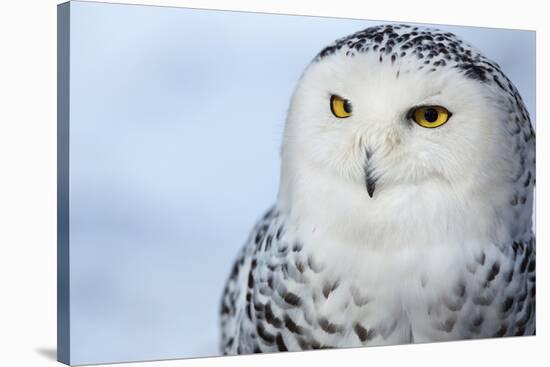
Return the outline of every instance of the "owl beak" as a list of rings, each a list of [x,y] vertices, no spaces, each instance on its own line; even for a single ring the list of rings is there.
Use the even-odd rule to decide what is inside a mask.
[[[373,197],[376,186],[376,180],[373,176],[370,170],[367,168],[365,173],[366,175],[365,179],[368,196],[372,198]]]
[[[367,148],[366,155],[366,162],[364,167],[365,175],[365,182],[368,195],[372,198],[376,187],[376,183],[377,179],[374,173],[374,171],[371,160],[372,155],[372,151],[368,149]]]

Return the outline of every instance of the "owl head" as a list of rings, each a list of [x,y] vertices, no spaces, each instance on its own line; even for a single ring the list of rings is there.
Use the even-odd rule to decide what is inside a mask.
[[[318,54],[302,75],[291,101],[282,145],[282,172],[279,202],[304,218],[315,216],[314,212],[329,212],[331,216],[360,217],[352,231],[359,232],[371,225],[398,224],[401,217],[418,216],[419,222],[472,214],[472,210],[480,215],[517,201],[530,206],[531,194],[517,187],[531,188],[534,181],[534,135],[526,109],[517,91],[496,63],[483,56],[480,52],[451,33],[435,29],[402,25],[384,25],[366,29],[338,40]],[[336,227],[349,226],[347,218],[345,223],[336,223]]]

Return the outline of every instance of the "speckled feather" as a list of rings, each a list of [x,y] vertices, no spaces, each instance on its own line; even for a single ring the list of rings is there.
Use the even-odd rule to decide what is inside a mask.
[[[373,246],[349,246],[333,253],[330,249],[341,246],[323,232],[323,223],[314,222],[306,232],[302,212],[297,213],[291,200],[281,193],[277,205],[266,213],[256,225],[236,261],[225,289],[221,306],[222,349],[225,354],[234,354],[409,343],[535,334],[535,239],[531,229],[532,194],[535,183],[535,136],[525,107],[518,92],[496,63],[487,59],[476,50],[450,33],[428,28],[399,25],[384,25],[364,30],[338,40],[320,52],[312,64],[336,57],[355,58],[363,54],[375,55],[379,63],[393,65],[396,79],[408,73],[431,73],[443,69],[458,73],[492,90],[507,117],[500,122],[513,151],[513,157],[510,161],[510,190],[506,191],[506,213],[495,220],[495,230],[488,234],[436,240],[435,246],[404,247],[399,251],[381,251]],[[413,229],[410,238],[424,238]],[[364,243],[371,241],[366,234]]]
[[[436,302],[423,305],[419,313],[431,321],[427,323],[429,339],[415,340],[410,320],[405,312],[392,313],[394,308],[384,311],[384,303],[377,305],[378,300],[354,278],[332,278],[332,272],[323,273],[324,264],[316,262],[314,253],[307,253],[300,242],[285,230],[285,219],[273,208],[259,222],[238,261],[227,284],[222,303],[222,349],[225,354],[236,354],[280,351],[395,344],[508,336],[534,335],[535,305],[535,264],[534,237],[501,246],[490,246],[493,260],[489,261],[483,249],[468,261],[464,277],[453,283],[447,293],[439,295]],[[422,278],[414,285],[419,292],[429,292],[429,284]],[[376,310],[379,314],[370,316],[372,310]],[[333,308],[340,312],[324,312]]]

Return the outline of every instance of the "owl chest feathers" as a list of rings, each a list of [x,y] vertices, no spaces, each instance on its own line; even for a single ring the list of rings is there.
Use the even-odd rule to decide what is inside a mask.
[[[233,278],[229,281],[224,304],[228,305],[224,326],[227,337],[226,353],[240,352],[315,349],[321,347],[380,345],[533,333],[534,327],[534,239],[528,235],[511,245],[512,239],[490,232],[458,231],[456,235],[441,236],[438,231],[426,232],[417,227],[402,228],[408,232],[408,236],[397,236],[389,230],[385,235],[377,234],[375,244],[368,236],[359,241],[360,234],[346,237],[317,222],[311,222],[312,214],[303,218],[279,205],[265,215],[253,231]]]
[[[316,266],[318,271],[310,271],[307,285],[288,283],[288,287],[299,294],[307,290],[312,295],[310,314],[321,320],[319,337],[327,344],[364,345],[367,341],[371,345],[433,340],[448,340],[464,338],[477,320],[469,320],[478,308],[468,297],[480,297],[496,265],[503,271],[514,268],[514,259],[496,245],[500,240],[510,244],[510,238],[502,222],[487,213],[495,209],[487,203],[476,205],[466,199],[459,205],[449,192],[431,191],[399,188],[399,194],[387,190],[366,204],[347,202],[345,197],[327,196],[316,204],[316,210],[295,211],[289,215],[289,237],[282,241],[297,241],[303,244],[301,253],[292,255]],[[325,320],[334,325],[345,325],[350,332],[343,342],[342,337],[331,339],[322,326]],[[500,278],[489,285],[495,286],[489,293],[494,299]],[[466,295],[466,289],[474,293]]]
[[[419,341],[460,339],[474,334],[469,330],[476,327],[477,318],[485,317],[486,334],[495,333],[497,318],[491,318],[491,312],[480,314],[480,307],[485,308],[498,298],[503,298],[499,283],[504,281],[503,274],[514,268],[514,261],[487,239],[473,239],[462,241],[449,239],[445,242],[425,244],[414,243],[426,238],[408,238],[412,243],[403,244],[403,248],[357,246],[334,242],[316,231],[306,235],[289,227],[289,234],[279,242],[287,249],[290,243],[300,243],[285,258],[281,272],[275,272],[275,288],[283,289],[283,298],[286,293],[299,296],[300,302],[300,311],[292,309],[285,311],[290,319],[304,325],[310,325],[315,340],[324,345],[342,346],[377,345]]]

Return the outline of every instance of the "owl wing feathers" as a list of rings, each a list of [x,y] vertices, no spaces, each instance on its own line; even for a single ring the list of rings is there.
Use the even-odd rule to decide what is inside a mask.
[[[235,264],[223,296],[222,305],[222,349],[225,354],[234,354],[298,350],[318,349],[324,346],[323,342],[315,339],[313,332],[319,325],[319,321],[312,318],[314,314],[314,281],[311,277],[321,271],[302,251],[302,245],[294,239],[291,231],[287,231],[287,224],[276,208],[271,208],[256,225]],[[330,331],[338,327],[326,320],[324,328]]]
[[[232,271],[224,291],[221,308],[222,338],[222,349],[225,354],[235,354],[259,352],[269,348],[260,349],[260,345],[274,346],[276,336],[269,332],[263,322],[256,322],[260,320],[269,320],[279,326],[283,323],[273,315],[273,305],[259,302],[261,295],[273,294],[273,276],[268,270],[274,267],[268,258],[272,248],[277,250],[281,247],[279,242],[284,224],[278,226],[275,208],[271,208],[256,224],[233,266]],[[265,269],[269,263],[270,268]]]
[[[430,305],[423,324],[424,341],[452,340],[509,336],[533,335],[535,331],[536,290],[535,285],[535,239],[533,233],[528,233],[522,239],[510,240],[507,244],[486,243],[483,247],[466,265],[455,283],[451,283],[448,291],[441,293],[438,303]]]

